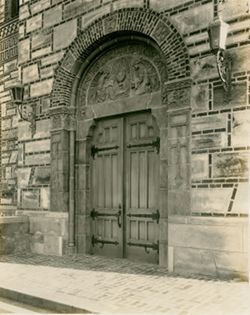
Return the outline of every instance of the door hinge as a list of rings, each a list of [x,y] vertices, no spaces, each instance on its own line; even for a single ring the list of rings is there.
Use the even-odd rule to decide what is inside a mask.
[[[109,216],[108,217],[112,216],[117,218],[117,223],[120,228],[121,226],[121,220],[120,222],[121,215],[122,213],[120,209],[118,212],[110,213],[99,212],[94,209],[92,209],[92,212],[91,210],[90,215],[93,220],[97,217],[105,217]]]
[[[127,147],[130,148],[142,147],[146,147],[150,146],[151,147],[155,147],[156,149],[157,154],[159,153],[160,149],[160,137],[157,137],[156,140],[153,141],[149,143],[132,144],[128,144]]]
[[[95,158],[96,153],[100,152],[101,151],[105,151],[117,149],[120,147],[118,145],[114,146],[107,147],[103,147],[99,148],[94,145],[92,145],[91,148],[91,155],[94,160]]]
[[[97,238],[93,235],[91,241],[93,248],[95,245],[96,244],[100,244],[100,248],[103,248],[105,244],[116,245],[116,246],[120,243],[117,241],[112,241],[99,239]]]
[[[151,252],[147,249],[151,248],[152,250],[156,250],[158,254],[159,252],[159,241],[156,242],[158,243],[152,243],[150,244],[144,243],[128,242],[127,245],[129,246],[144,247],[145,251],[145,252],[149,254]]]
[[[159,210],[157,208],[156,212],[152,213],[153,214],[149,214],[131,213],[127,214],[128,217],[132,217],[145,218],[151,218],[152,220],[156,220],[157,224],[159,224],[160,214]]]

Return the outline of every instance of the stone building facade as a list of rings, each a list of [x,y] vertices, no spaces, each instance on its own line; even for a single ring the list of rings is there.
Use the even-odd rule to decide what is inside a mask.
[[[156,262],[174,272],[204,274],[216,276],[235,276],[248,277],[248,214],[249,176],[248,172],[250,139],[248,134],[250,126],[249,48],[249,2],[245,0],[167,0],[20,0],[18,17],[16,2],[0,0],[0,31],[1,163],[1,208],[3,214],[14,213],[29,219],[29,245],[32,252],[45,254],[60,255],[71,253],[93,253]],[[230,25],[226,46],[232,62],[232,88],[229,96],[225,91],[217,71],[216,58],[210,49],[207,30],[208,26],[219,15]],[[33,118],[32,123],[21,118],[11,100],[10,87],[20,80],[24,86],[23,110]]]

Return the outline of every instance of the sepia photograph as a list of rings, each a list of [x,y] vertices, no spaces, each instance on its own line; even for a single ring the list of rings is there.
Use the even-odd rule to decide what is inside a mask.
[[[110,314],[203,315],[250,315],[250,238],[249,227],[250,185],[250,0],[0,0],[0,314]]]

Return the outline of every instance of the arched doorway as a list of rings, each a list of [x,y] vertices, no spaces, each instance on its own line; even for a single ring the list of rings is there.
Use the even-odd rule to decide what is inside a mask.
[[[93,253],[93,220],[90,214],[94,208],[92,198],[92,164],[91,148],[94,144],[95,131],[101,121],[134,115],[147,112],[154,119],[159,133],[160,145],[158,157],[159,161],[159,180],[158,201],[160,218],[158,227],[159,233],[159,265],[172,265],[173,256],[172,245],[168,233],[169,218],[178,215],[184,217],[190,214],[190,154],[191,150],[190,139],[191,130],[190,126],[191,108],[190,100],[191,86],[189,60],[187,48],[180,34],[168,19],[162,17],[152,10],[134,8],[118,10],[104,16],[91,24],[79,34],[65,54],[56,72],[51,99],[50,115],[51,119],[51,211],[64,211],[68,216],[68,238],[65,244],[65,252]],[[134,85],[126,85],[122,72],[118,75],[119,86],[112,90],[109,80],[102,80],[99,70],[113,60],[116,66],[110,69],[124,69],[119,66],[119,57],[125,58],[121,65],[136,66],[136,57],[142,57],[143,63],[131,71],[131,75],[143,66],[150,70],[151,78],[158,78],[160,85],[152,85],[153,80],[149,79],[140,93],[143,80],[138,79]],[[98,95],[89,92],[99,90]],[[145,253],[151,249],[142,247]]]
[[[159,262],[159,227],[160,213],[159,206],[160,133],[157,121],[152,114],[152,108],[161,106],[161,85],[167,74],[166,66],[161,55],[158,50],[140,37],[134,38],[126,36],[127,40],[123,40],[95,58],[84,74],[78,90],[78,108],[85,108],[83,120],[78,118],[78,129],[79,135],[87,121],[86,117],[90,111],[95,113],[88,135],[88,149],[86,158],[88,165],[88,182],[90,198],[89,208],[84,212],[89,214],[89,230],[90,252],[99,255],[104,255],[114,257],[123,257],[155,263]],[[87,176],[82,174],[78,165],[78,177]],[[78,248],[81,248],[81,238],[78,238]],[[79,140],[78,148],[82,145]],[[79,223],[78,230],[82,230]],[[80,160],[80,156],[76,159]]]

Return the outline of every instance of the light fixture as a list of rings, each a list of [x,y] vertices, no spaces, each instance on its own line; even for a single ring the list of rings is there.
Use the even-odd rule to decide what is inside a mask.
[[[35,106],[27,105],[23,103],[24,91],[24,86],[19,82],[18,82],[10,88],[12,101],[17,107],[18,112],[22,120],[30,122],[30,126],[32,137],[34,136],[36,126],[35,124],[36,114],[36,110]]]
[[[218,72],[224,88],[225,92],[229,95],[231,91],[231,69],[232,61],[226,49],[226,41],[228,29],[229,25],[220,18],[216,18],[213,22],[209,24],[208,30],[209,40],[211,50],[216,56],[216,60]]]

